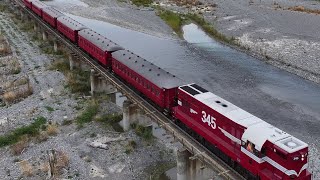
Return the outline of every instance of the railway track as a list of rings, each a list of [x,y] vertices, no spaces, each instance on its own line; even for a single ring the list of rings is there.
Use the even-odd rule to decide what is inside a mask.
[[[93,59],[90,57],[77,46],[62,36],[58,31],[47,24],[38,16],[24,6],[23,2],[19,0],[12,0],[11,3],[17,5],[29,16],[33,19],[44,29],[58,41],[70,50],[71,54],[87,64],[98,73],[107,80],[114,85],[114,87],[118,90],[131,101],[140,108],[144,110],[149,117],[154,120],[157,124],[168,132],[178,141],[191,153],[193,154],[193,158],[197,158],[198,159],[209,167],[216,171],[219,176],[228,179],[236,179],[234,180],[244,179],[242,176],[220,159],[192,137],[180,128],[161,112],[151,105],[144,99],[137,94],[111,73],[107,71]]]

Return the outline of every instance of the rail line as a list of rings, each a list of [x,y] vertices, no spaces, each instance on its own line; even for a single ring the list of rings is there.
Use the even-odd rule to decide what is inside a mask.
[[[54,29],[49,25],[44,22],[40,17],[36,15],[30,10],[25,7],[22,1],[18,0],[12,0],[11,3],[19,6],[22,10],[36,21],[41,26],[45,29],[47,33],[53,35],[56,39],[58,41],[63,44],[72,52],[71,54],[75,56],[82,61],[86,63],[93,69],[108,81],[113,84],[115,88],[119,91],[131,101],[140,108],[144,110],[152,120],[156,121],[157,124],[168,132],[186,148],[189,152],[193,154],[192,158],[196,158],[209,167],[216,171],[217,175],[226,179],[236,179],[234,180],[244,179],[240,174],[230,167],[224,162],[197,141],[171,121],[170,119],[151,105],[144,99],[127,86],[120,80],[111,73],[107,71],[100,65],[77,46],[68,40],[55,29]]]

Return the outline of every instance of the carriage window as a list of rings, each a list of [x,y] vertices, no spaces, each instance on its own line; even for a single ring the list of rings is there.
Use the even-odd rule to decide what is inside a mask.
[[[150,89],[150,84],[148,82],[147,87],[147,89],[151,90]]]
[[[156,95],[159,96],[160,94],[158,90],[156,90]]]
[[[152,85],[151,90],[154,94],[155,93],[154,88]]]

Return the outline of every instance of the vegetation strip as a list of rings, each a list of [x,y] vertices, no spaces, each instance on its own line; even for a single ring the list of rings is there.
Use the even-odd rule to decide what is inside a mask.
[[[150,6],[150,4],[154,1],[150,0],[132,0],[132,3],[136,5],[137,6]]]
[[[157,7],[159,17],[165,21],[178,35],[181,38],[183,34],[182,30],[182,26],[190,22],[194,22],[195,23],[199,26],[207,33],[211,36],[220,41],[225,42],[231,44],[236,44],[235,39],[234,37],[229,38],[224,35],[214,28],[214,26],[207,22],[204,18],[197,14],[190,14],[192,13],[185,14],[181,14],[177,13]]]
[[[0,137],[0,147],[3,147],[9,145],[14,144],[18,142],[22,136],[27,135],[34,136],[38,134],[41,127],[47,122],[46,118],[42,117],[38,117],[33,123],[27,126],[23,126],[14,130],[14,131],[8,134],[1,136]]]

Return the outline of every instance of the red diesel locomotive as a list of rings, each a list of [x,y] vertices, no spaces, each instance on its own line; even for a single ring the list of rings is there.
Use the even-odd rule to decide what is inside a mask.
[[[187,132],[248,179],[288,179],[311,180],[311,174],[307,171],[308,161],[308,145],[296,138],[269,124],[221,98],[195,84],[185,84],[182,80],[167,72],[135,54],[122,48],[116,44],[71,18],[59,13],[55,10],[47,10],[50,8],[44,8],[42,18],[72,42],[78,45],[106,68],[110,69],[127,84],[132,87],[142,95],[152,101],[155,106],[165,112],[178,125]],[[32,10],[38,14],[36,8],[32,8],[32,0],[24,0],[25,6]]]
[[[248,179],[311,179],[311,175],[307,170],[307,166],[308,148],[307,144],[258,118],[195,84],[180,86],[178,89],[178,106],[173,108],[173,115],[176,119],[178,125],[182,127],[188,132],[193,135],[209,149],[219,155],[226,162],[235,168]]]

